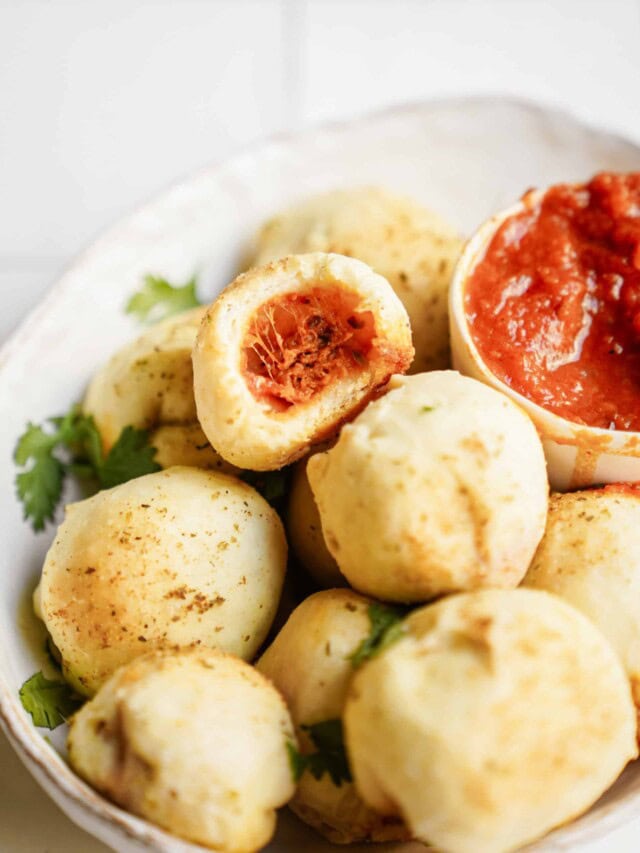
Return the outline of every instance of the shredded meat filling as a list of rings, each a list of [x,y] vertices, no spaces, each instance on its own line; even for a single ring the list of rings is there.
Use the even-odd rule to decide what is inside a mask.
[[[304,293],[291,293],[271,300],[262,305],[252,319],[244,343],[245,373],[249,387],[256,398],[268,399],[276,408],[285,409],[292,405],[307,402],[331,382],[367,368],[375,334],[373,313],[356,311],[359,301],[358,295],[336,285],[314,287]]]

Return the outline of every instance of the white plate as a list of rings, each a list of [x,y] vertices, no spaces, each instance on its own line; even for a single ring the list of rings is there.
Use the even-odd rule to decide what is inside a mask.
[[[14,497],[12,450],[26,422],[64,411],[80,395],[92,371],[135,332],[135,325],[123,312],[123,304],[146,272],[157,272],[179,282],[198,272],[202,292],[211,297],[232,278],[250,235],[265,217],[297,198],[326,188],[372,183],[407,192],[442,213],[466,233],[493,212],[515,200],[529,186],[584,179],[600,169],[640,170],[640,149],[627,141],[586,127],[566,115],[515,101],[472,99],[420,104],[262,144],[173,187],[110,230],[77,260],[7,344],[0,355],[0,410],[3,414],[0,441],[0,513],[3,539],[0,560],[0,721],[25,764],[49,794],[73,820],[121,853],[149,850],[179,853],[199,849],[180,841],[108,804],[75,777],[59,754],[32,725],[17,699],[20,684],[42,665],[41,654],[24,629],[32,622],[26,603],[54,530],[35,536],[21,518],[21,510]],[[589,814],[533,846],[532,850],[573,850],[640,814],[640,767],[631,767]],[[283,815],[277,837],[268,850],[289,853],[332,849],[294,819]],[[420,845],[390,845],[386,850],[421,851]],[[61,747],[62,731],[52,741]]]

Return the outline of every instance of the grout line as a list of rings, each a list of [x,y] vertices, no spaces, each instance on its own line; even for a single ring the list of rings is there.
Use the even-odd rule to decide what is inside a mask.
[[[299,130],[304,124],[304,111],[305,69],[304,54],[307,38],[306,15],[307,0],[281,0],[282,31],[283,47],[283,69],[282,92],[284,98],[283,123],[286,130],[291,131]]]

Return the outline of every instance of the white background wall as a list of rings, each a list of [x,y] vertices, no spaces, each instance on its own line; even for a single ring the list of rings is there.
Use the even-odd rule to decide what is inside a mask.
[[[470,93],[505,93],[561,105],[587,120],[640,139],[640,0],[187,0],[0,0],[0,341],[53,280],[63,265],[105,225],[173,180],[269,133],[295,130],[317,121],[344,117],[403,101]],[[0,849],[5,853],[90,853],[101,848],[72,828],[38,792],[0,738]],[[607,850],[634,850],[632,841],[617,838]]]

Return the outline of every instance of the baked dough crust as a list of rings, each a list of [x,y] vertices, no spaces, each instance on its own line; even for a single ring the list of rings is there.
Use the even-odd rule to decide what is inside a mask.
[[[296,743],[292,723],[282,698],[269,682],[244,661],[208,648],[171,655],[149,654],[120,669],[72,719],[68,741],[70,762],[78,774],[116,803],[183,838],[227,853],[247,853],[261,849],[272,837],[276,822],[275,809],[287,802],[294,790],[285,742]]]
[[[344,588],[319,592],[305,599],[293,612],[275,639],[256,664],[258,670],[271,680],[287,702],[303,753],[313,748],[302,726],[342,718],[348,688],[355,671],[349,657],[369,635],[371,627],[368,611],[371,600]],[[367,806],[359,796],[354,784],[344,781],[337,787],[326,772],[318,780],[310,772],[304,772],[300,780],[290,807],[299,817],[333,843],[344,844],[366,841],[378,842],[408,840],[409,832],[398,816],[381,815]]]
[[[254,470],[274,470],[291,463],[306,454],[311,447],[334,433],[342,423],[354,415],[388,380],[392,372],[401,372],[407,368],[413,355],[408,317],[400,301],[385,280],[360,261],[336,255],[316,253],[288,257],[263,267],[253,269],[240,276],[223,291],[204,316],[193,353],[194,387],[199,421],[212,446],[231,464]],[[308,401],[292,405],[284,411],[275,411],[268,401],[255,396],[248,384],[243,363],[246,335],[256,312],[270,300],[290,294],[307,294],[311,287],[336,286],[359,298],[358,312],[372,312],[375,324],[374,354],[359,370],[334,379]],[[389,358],[396,368],[390,371]]]
[[[412,327],[415,357],[409,372],[414,373],[449,367],[448,290],[454,267],[463,245],[461,236],[440,217],[410,198],[372,186],[333,191],[308,199],[269,220],[257,235],[251,258],[252,265],[260,265],[288,254],[320,251],[338,253],[362,260],[387,279],[407,310]]]
[[[405,622],[406,635],[360,668],[351,683],[344,716],[347,746],[358,789],[367,804],[381,811],[398,807],[417,838],[450,853],[501,853],[515,850],[586,811],[637,755],[634,709],[624,671],[605,638],[581,613],[549,593],[523,589],[483,591],[452,596],[413,612]]]
[[[94,417],[107,452],[114,443],[123,428],[129,425],[149,430],[162,424],[188,424],[196,421],[196,409],[193,394],[193,374],[190,355],[201,320],[205,312],[205,308],[197,308],[168,319],[153,326],[117,352],[94,376],[87,390],[83,406],[84,411]]]
[[[250,660],[265,639],[277,609],[286,568],[286,542],[279,516],[254,489],[231,476],[192,468],[176,467],[135,479],[67,507],[66,516],[46,556],[40,583],[35,594],[35,606],[61,656],[64,675],[82,694],[92,695],[116,668],[153,649],[169,650],[198,645],[216,647]]]
[[[559,596],[579,610],[599,628],[618,654],[630,678],[635,702],[640,708],[640,490],[624,484],[552,496],[546,530],[523,582],[524,586],[546,590]]]
[[[306,471],[307,460],[303,459],[296,464],[293,472],[285,517],[285,524],[289,546],[304,569],[308,571],[318,586],[329,589],[346,585],[346,580],[341,573],[335,560],[328,550],[323,536],[320,516],[311,489]]]
[[[387,394],[369,405],[354,421],[344,427],[333,449],[310,457],[307,472],[320,514],[325,542],[343,574],[355,589],[383,600],[419,602],[450,592],[486,587],[513,588],[522,580],[544,531],[548,500],[546,465],[541,442],[531,420],[514,402],[490,387],[452,371],[433,372],[391,379]]]
[[[201,307],[177,315],[155,325],[121,349],[94,375],[85,395],[83,410],[94,417],[106,453],[116,441],[124,427],[132,426],[150,431],[150,444],[157,448],[156,461],[164,468],[180,465],[194,466],[234,474],[236,469],[224,461],[212,448],[198,424],[193,389],[193,373],[191,353],[205,308]]]

